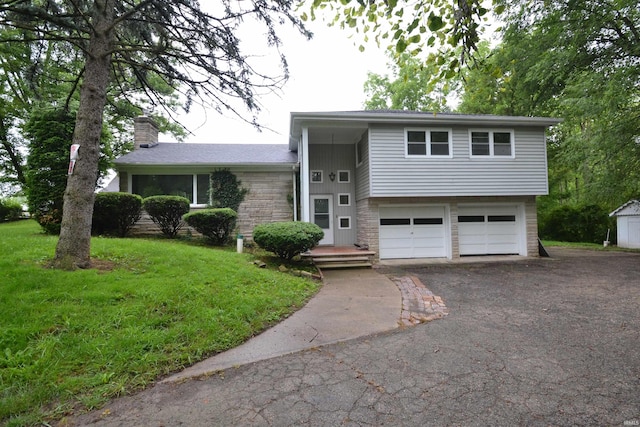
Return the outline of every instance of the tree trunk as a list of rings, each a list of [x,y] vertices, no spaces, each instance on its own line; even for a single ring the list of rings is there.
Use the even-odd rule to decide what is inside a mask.
[[[63,215],[60,235],[55,252],[54,267],[67,269],[91,267],[90,254],[91,226],[100,151],[100,139],[102,128],[104,107],[106,102],[106,92],[109,81],[111,68],[111,54],[114,38],[113,24],[114,20],[114,0],[95,0],[91,20],[93,30],[91,34],[86,55],[85,69],[73,139],[73,143],[80,145],[77,161],[72,175],[69,176],[64,196]]]

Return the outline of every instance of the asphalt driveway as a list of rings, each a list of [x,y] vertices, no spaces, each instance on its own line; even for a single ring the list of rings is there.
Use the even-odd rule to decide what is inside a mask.
[[[251,425],[353,425],[459,426],[554,425],[640,425],[640,254],[551,249],[552,259],[536,259],[512,262],[442,265],[379,269],[386,275],[415,275],[435,294],[443,298],[450,314],[439,320],[378,335],[296,353],[227,370],[218,374],[179,383],[161,384],[135,396],[119,399],[98,412],[65,422],[74,426],[95,423],[106,426]]]

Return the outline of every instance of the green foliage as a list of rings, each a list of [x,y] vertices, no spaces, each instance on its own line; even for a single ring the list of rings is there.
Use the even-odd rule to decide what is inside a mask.
[[[24,127],[25,133],[31,140],[29,156],[27,160],[26,193],[30,212],[46,233],[53,234],[59,234],[62,217],[63,199],[66,186],[69,158],[69,151],[75,126],[75,116],[68,111],[60,110],[44,110],[33,112]]]
[[[417,58],[405,53],[391,58],[393,62],[391,66],[393,77],[379,75],[372,73],[368,73],[367,80],[364,85],[364,90],[368,99],[365,102],[365,109],[369,110],[390,109],[398,110],[442,112],[451,110],[447,105],[447,96],[456,85],[457,81],[434,82],[434,76],[438,72],[434,64],[426,64]]]
[[[203,235],[207,241],[215,245],[223,245],[228,242],[231,235],[235,227],[237,217],[237,213],[233,210],[229,208],[218,208],[216,209],[208,209],[200,210],[186,214],[183,218],[185,222]]]
[[[611,210],[637,195],[640,191],[640,119],[638,113],[640,106],[640,69],[637,65],[640,57],[637,47],[640,42],[640,12],[636,1],[602,2],[594,0],[571,2],[564,0],[544,4],[519,0],[507,3],[502,43],[491,50],[486,46],[479,49],[476,66],[465,71],[465,90],[459,107],[461,112],[533,116],[558,116],[565,121],[550,131],[548,149],[550,205],[571,204],[597,204]]]
[[[125,237],[131,228],[141,218],[142,197],[134,194],[118,192],[103,192],[96,194],[93,213],[92,228],[93,234],[100,235],[104,234]]]
[[[539,217],[539,233],[541,238],[545,239],[572,242],[601,243],[607,238],[607,230],[611,229],[610,239],[615,238],[615,220],[608,217],[608,211],[597,205],[561,205],[553,208],[546,212],[540,212]]]
[[[92,259],[102,267],[71,272],[43,268],[42,262],[52,255],[57,238],[37,233],[38,226],[33,220],[0,224],[0,272],[0,405],[0,425],[19,426],[56,425],[63,416],[99,408],[112,398],[137,392],[162,378],[208,357],[236,346],[264,330],[302,306],[317,289],[318,283],[268,269],[254,268],[251,255],[189,245],[184,242],[159,239],[120,239],[92,238]]]
[[[174,238],[184,223],[182,219],[183,215],[189,212],[190,206],[190,201],[184,197],[176,196],[153,196],[143,199],[143,208],[151,218],[153,222],[159,226],[163,234],[170,238]]]
[[[211,173],[210,178],[210,191],[211,207],[216,208],[229,208],[236,212],[249,190],[241,188],[241,183],[234,174],[227,169],[220,169]]]
[[[0,221],[14,221],[20,219],[22,215],[22,204],[18,200],[11,198],[6,199],[0,199]]]
[[[309,3],[309,9],[302,14],[303,20],[317,18],[317,14],[328,20],[330,24],[352,31],[362,38],[361,51],[365,49],[364,44],[372,39],[378,46],[384,45],[393,55],[409,54],[416,57],[429,52],[426,60],[436,68],[434,79],[454,77],[462,65],[467,62],[479,41],[482,30],[491,20],[487,17],[488,11],[483,2],[476,0],[453,2],[445,0],[434,0],[412,3],[394,0],[381,2],[371,1],[317,0]],[[502,13],[502,7],[495,7],[494,14]]]
[[[295,256],[316,246],[324,236],[324,233],[320,227],[312,223],[293,222],[281,222],[261,224],[255,227],[253,231],[253,239],[257,245],[266,250],[274,253],[284,260],[290,260]]]

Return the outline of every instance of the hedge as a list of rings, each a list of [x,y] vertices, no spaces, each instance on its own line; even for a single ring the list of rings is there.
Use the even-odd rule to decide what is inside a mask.
[[[324,236],[324,233],[320,227],[315,224],[303,222],[295,222],[281,222],[262,224],[255,227],[253,231],[253,239],[256,244],[267,251],[273,252],[281,258],[285,260],[290,260],[295,256],[316,246]]]
[[[133,225],[141,218],[142,197],[135,194],[120,192],[103,192],[96,194],[95,198],[92,225],[92,233],[99,235],[116,235],[120,237],[125,237]]]
[[[193,212],[186,214],[183,218],[185,222],[203,235],[207,241],[215,245],[222,245],[228,242],[229,238],[235,227],[237,213],[233,210],[229,208],[220,208],[216,209],[206,209]]]
[[[186,198],[178,196],[159,195],[157,196],[151,196],[144,199],[142,204],[143,208],[148,214],[154,223],[158,225],[164,235],[170,238],[174,238],[180,229],[184,224],[182,219],[183,215],[189,212],[190,206],[190,201]]]

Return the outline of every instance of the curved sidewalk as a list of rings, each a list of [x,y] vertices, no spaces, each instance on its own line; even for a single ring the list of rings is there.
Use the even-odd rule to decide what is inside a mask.
[[[403,306],[402,295],[398,286],[390,279],[372,269],[344,269],[340,270],[325,270],[323,284],[319,292],[301,309],[277,325],[237,347],[209,358],[161,381],[172,382],[208,374],[233,367],[306,349],[395,329],[402,324],[401,315]]]

